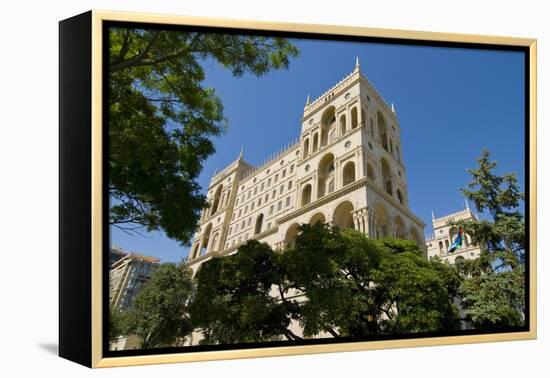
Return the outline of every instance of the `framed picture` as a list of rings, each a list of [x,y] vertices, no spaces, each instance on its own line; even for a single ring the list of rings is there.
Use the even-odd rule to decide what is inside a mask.
[[[177,16],[92,11],[60,22],[60,356],[90,367],[115,366],[528,339],[536,338],[536,40],[530,39],[320,25],[272,23]]]

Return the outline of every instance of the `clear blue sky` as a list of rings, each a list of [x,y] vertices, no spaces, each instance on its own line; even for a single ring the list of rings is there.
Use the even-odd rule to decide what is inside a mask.
[[[300,57],[291,61],[289,69],[276,71],[259,78],[248,74],[238,79],[214,61],[205,61],[206,79],[203,86],[214,87],[225,107],[224,113],[229,122],[229,132],[214,140],[217,152],[206,161],[199,182],[205,190],[214,171],[221,169],[236,158],[242,145],[245,149],[245,159],[252,164],[257,164],[298,136],[300,131],[300,120],[308,92],[314,99],[353,70],[356,56],[359,56],[362,70],[388,103],[393,102],[400,122],[404,164],[407,169],[410,209],[427,223],[426,232],[431,232],[431,210],[438,216],[464,209],[464,200],[459,190],[471,180],[465,169],[476,166],[475,159],[484,147],[490,148],[493,159],[499,162],[499,172],[517,171],[523,190],[524,174],[524,65],[523,53],[466,49],[302,40],[294,40],[301,51]],[[163,261],[179,261],[188,255],[188,249],[158,232],[137,236],[129,236],[113,228],[110,242],[125,249],[159,257]]]

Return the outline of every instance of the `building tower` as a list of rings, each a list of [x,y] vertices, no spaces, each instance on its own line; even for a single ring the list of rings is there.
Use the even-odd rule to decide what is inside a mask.
[[[479,245],[472,242],[471,236],[465,233],[462,246],[458,248],[452,253],[448,253],[449,246],[453,243],[456,238],[458,232],[457,228],[448,224],[451,221],[466,220],[477,220],[477,216],[469,207],[467,200],[465,202],[465,209],[460,211],[436,218],[432,211],[432,223],[434,233],[426,236],[427,257],[430,259],[437,255],[442,260],[450,263],[454,263],[463,260],[474,259],[480,256],[481,251]]]
[[[219,255],[234,254],[240,245],[253,238],[269,244],[274,248],[283,250],[293,245],[297,235],[299,225],[305,223],[326,222],[340,228],[355,228],[373,238],[394,237],[414,240],[424,248],[424,223],[409,210],[406,172],[402,155],[399,123],[393,104],[389,105],[362,73],[357,58],[354,70],[326,92],[312,101],[308,95],[301,121],[301,131],[298,140],[284,148],[258,167],[246,163],[242,157],[212,178],[208,193],[211,208],[205,211],[191,251],[189,264],[194,270],[214,252]],[[223,195],[230,185],[231,190],[224,202]],[[220,183],[226,183],[226,187],[219,189]],[[221,198],[220,204],[215,198]]]

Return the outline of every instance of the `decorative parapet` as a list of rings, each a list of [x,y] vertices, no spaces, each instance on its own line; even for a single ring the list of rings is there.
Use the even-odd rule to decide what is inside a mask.
[[[246,180],[252,177],[259,172],[265,167],[269,165],[278,159],[292,150],[300,146],[300,141],[298,137],[296,139],[271,156],[265,160],[257,167],[253,167],[251,170],[247,171],[241,180]]]

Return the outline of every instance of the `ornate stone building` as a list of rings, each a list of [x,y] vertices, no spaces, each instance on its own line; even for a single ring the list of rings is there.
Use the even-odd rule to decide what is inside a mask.
[[[430,259],[437,255],[441,259],[452,264],[460,260],[473,259],[479,257],[481,251],[479,245],[473,244],[470,236],[465,233],[464,238],[463,245],[451,253],[448,253],[448,249],[455,239],[458,232],[458,228],[447,225],[449,221],[468,220],[477,220],[476,214],[470,208],[466,200],[466,209],[438,218],[432,213],[432,222],[434,233],[426,236],[427,257]]]
[[[300,136],[297,140],[256,168],[245,161],[242,151],[236,160],[212,177],[207,194],[210,207],[204,211],[189,254],[189,266],[194,270],[211,256],[232,254],[247,240],[256,239],[278,249],[285,249],[294,243],[300,224],[321,221],[343,228],[354,228],[374,238],[390,236],[414,240],[424,248],[424,223],[409,210],[406,174],[402,153],[399,122],[393,106],[388,104],[361,71],[358,59],[353,71],[314,101],[307,99],[303,113]]]

